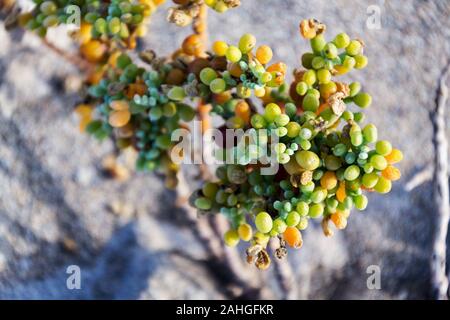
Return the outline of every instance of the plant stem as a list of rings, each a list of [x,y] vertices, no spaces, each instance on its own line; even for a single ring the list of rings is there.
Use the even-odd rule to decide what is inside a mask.
[[[206,48],[208,42],[207,27],[207,7],[205,4],[201,4],[199,14],[194,20],[193,23],[193,29],[194,33],[200,36],[202,40],[204,48]]]
[[[55,45],[44,38],[43,40],[43,44],[48,48],[67,61],[78,68],[80,71],[87,74],[88,73],[93,70],[93,65],[79,56],[77,55],[72,54],[56,46]]]
[[[433,145],[435,150],[434,167],[434,201],[436,208],[436,221],[433,242],[433,252],[431,260],[431,271],[432,293],[434,298],[447,301],[448,297],[449,282],[446,272],[446,241],[450,217],[448,174],[448,143],[446,133],[445,111],[448,95],[448,88],[446,83],[450,70],[450,62],[444,70],[439,80],[439,85],[436,97],[436,106],[433,113],[430,116],[433,127]]]
[[[205,217],[197,217],[197,210],[190,206],[187,200],[191,193],[191,189],[182,171],[178,172],[178,185],[176,190],[178,199],[176,204],[185,211],[186,217],[193,228],[194,234],[199,240],[210,257],[209,258],[209,264],[213,266],[212,268],[218,278],[218,282],[222,282],[231,298],[237,298],[241,297],[255,299],[263,298],[264,291],[254,283],[255,278],[252,278],[250,273],[246,271],[239,260],[239,256],[236,257],[231,250],[224,249],[221,241],[215,233],[211,225]]]

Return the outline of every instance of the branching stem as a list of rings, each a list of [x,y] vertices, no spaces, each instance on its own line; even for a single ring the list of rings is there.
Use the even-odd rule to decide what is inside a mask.
[[[58,47],[46,39],[44,38],[42,41],[45,46],[70,63],[71,64],[75,66],[81,71],[84,73],[88,74],[89,72],[93,70],[93,65],[79,56],[77,55],[72,54]]]

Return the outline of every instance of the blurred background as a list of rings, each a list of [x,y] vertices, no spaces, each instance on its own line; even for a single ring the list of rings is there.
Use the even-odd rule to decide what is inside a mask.
[[[166,190],[158,176],[131,172],[131,176],[123,181],[111,179],[104,172],[105,158],[112,154],[113,146],[109,141],[101,143],[80,132],[73,106],[80,100],[73,84],[82,79],[76,69],[45,46],[37,36],[27,32],[22,38],[7,32],[0,20],[0,299],[225,299],[231,297],[223,289],[224,283],[186,219],[184,211],[175,207],[175,194]],[[291,70],[300,66],[300,56],[309,49],[308,43],[299,37],[298,22],[306,18],[315,18],[327,24],[329,39],[344,31],[365,41],[369,64],[363,71],[351,73],[350,78],[362,82],[365,91],[372,94],[374,103],[367,111],[367,119],[377,125],[380,137],[389,140],[405,153],[401,164],[402,178],[388,195],[371,194],[367,211],[353,213],[346,230],[338,232],[331,238],[324,237],[319,223],[312,224],[304,234],[304,245],[299,251],[290,251],[288,259],[294,273],[291,280],[297,286],[295,296],[301,299],[420,299],[429,297],[431,248],[435,217],[435,207],[432,200],[433,182],[431,178],[433,166],[432,124],[428,115],[434,108],[439,79],[450,57],[450,2],[446,0],[425,1],[277,0],[242,0],[241,7],[222,14],[209,11],[209,39],[236,42],[243,33],[252,32],[260,44],[269,44],[274,50],[275,60],[285,61]],[[169,0],[152,18],[143,46],[163,55],[172,53],[190,32],[190,28],[181,29],[165,21]],[[243,264],[265,289],[271,298],[283,298],[273,268],[264,272]],[[48,40],[65,50],[76,50],[63,29],[49,31]],[[69,290],[66,285],[67,269],[72,264],[81,268],[81,290]],[[367,286],[367,267],[377,265],[381,271],[381,290],[370,290]],[[367,22],[373,14],[375,5],[380,14],[380,28],[369,28]],[[244,247],[239,249],[241,260],[245,259]],[[450,119],[448,111],[445,120],[448,125]]]

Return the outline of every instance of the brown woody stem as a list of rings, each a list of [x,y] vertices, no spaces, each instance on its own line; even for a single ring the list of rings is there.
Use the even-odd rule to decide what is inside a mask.
[[[433,236],[433,248],[431,260],[431,271],[432,293],[434,298],[444,300],[448,300],[449,280],[446,273],[446,253],[447,249],[446,242],[450,218],[449,196],[448,173],[448,144],[446,132],[446,123],[445,112],[448,96],[448,88],[446,84],[450,70],[450,62],[444,70],[439,82],[436,98],[436,106],[431,115],[430,115],[433,127],[433,145],[435,150],[434,167],[434,200],[436,212],[435,230]]]
[[[200,10],[198,15],[194,20],[193,25],[193,29],[194,33],[200,36],[202,40],[204,48],[206,48],[208,42],[207,27],[207,7],[204,3],[200,6]]]

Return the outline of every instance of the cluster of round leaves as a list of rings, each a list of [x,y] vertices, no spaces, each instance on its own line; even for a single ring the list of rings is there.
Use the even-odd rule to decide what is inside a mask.
[[[366,67],[368,59],[363,53],[364,46],[362,41],[357,39],[351,40],[349,36],[345,33],[340,33],[330,42],[326,41],[323,33],[309,33],[312,29],[305,30],[302,25],[300,29],[305,38],[310,39],[312,52],[308,52],[302,55],[301,62],[306,71],[296,73],[296,78],[291,88],[291,94],[292,98],[296,104],[301,103],[303,110],[315,112],[333,95],[340,90],[341,92],[340,83],[333,82],[332,77],[334,75],[338,76],[346,73],[353,69],[362,69]],[[359,83],[355,82],[349,85],[345,94],[345,103],[353,102],[363,109],[371,105],[372,99],[370,95],[361,91],[361,86]]]
[[[365,210],[368,200],[362,191],[390,192],[391,182],[400,178],[400,171],[393,165],[402,159],[402,153],[385,140],[378,140],[376,127],[372,124],[363,125],[364,115],[361,111],[353,112],[347,108],[353,103],[363,109],[371,104],[371,96],[361,91],[361,85],[356,82],[348,84],[333,80],[333,76],[344,74],[352,69],[363,69],[367,64],[367,58],[363,54],[363,43],[359,40],[351,40],[344,32],[328,43],[323,36],[325,26],[312,19],[300,24],[301,34],[311,42],[312,51],[302,56],[302,64],[305,70],[296,70],[287,95],[285,88],[286,64],[279,62],[270,64],[273,54],[270,47],[263,45],[256,48],[256,38],[250,34],[243,35],[237,45],[230,45],[222,41],[214,42],[211,53],[205,54],[200,36],[195,34],[186,38],[180,50],[169,59],[156,59],[151,55],[142,60],[151,64],[154,70],[149,71],[137,65],[125,54],[113,52],[108,55],[108,69],[100,72],[101,80],[92,81],[87,102],[78,108],[87,131],[99,139],[112,137],[120,150],[131,146],[138,151],[137,168],[143,170],[163,170],[166,174],[168,187],[175,187],[178,167],[169,156],[174,144],[170,138],[171,132],[194,118],[195,112],[188,102],[197,99],[213,106],[212,110],[226,120],[225,128],[262,129],[277,137],[277,142],[271,152],[280,169],[275,175],[262,175],[262,163],[253,164],[249,160],[259,159],[249,154],[254,148],[242,149],[245,160],[219,167],[217,171],[218,181],[208,182],[192,196],[192,204],[203,212],[220,212],[230,219],[232,227],[224,236],[226,245],[235,246],[242,240],[252,243],[247,250],[248,261],[265,270],[271,262],[266,249],[270,237],[278,237],[281,244],[275,255],[280,258],[287,254],[285,245],[299,249],[303,243],[301,231],[306,229],[310,219],[321,218],[324,232],[327,236],[333,234],[327,222],[332,221],[339,230],[346,227],[351,208]],[[95,62],[102,60],[106,49],[102,48],[102,38],[129,37],[124,25],[141,23],[140,15],[145,16],[143,2],[160,3],[155,0],[142,0],[136,6],[129,0],[114,0],[97,10],[85,12],[80,35],[86,56]],[[39,2],[33,14],[22,17],[22,22],[35,29],[43,26],[31,26],[36,20],[42,23],[49,17],[64,15],[65,1]],[[252,94],[262,100],[264,111],[261,115],[249,105]],[[97,7],[101,2],[80,0],[80,4]],[[58,18],[58,23],[64,22],[64,18]]]
[[[283,165],[276,175],[262,175],[259,166],[229,165],[218,168],[217,175],[220,181],[206,183],[201,191],[196,194],[194,205],[202,211],[219,212],[227,216],[232,222],[232,229],[225,234],[225,242],[231,246],[237,245],[239,240],[252,241],[252,245],[266,245],[270,237],[280,237],[293,248],[301,247],[302,242],[301,230],[307,229],[309,219],[323,218],[324,232],[329,233],[328,220],[332,221],[339,230],[345,228],[350,211],[354,207],[359,210],[365,210],[368,200],[362,191],[390,192],[391,182],[400,178],[400,172],[393,165],[402,159],[402,153],[385,140],[377,140],[377,128],[371,123],[362,128],[353,120],[347,121],[342,131],[334,130],[328,133],[314,127],[317,116],[311,113],[305,113],[300,116],[285,114],[275,103],[267,104],[264,115],[253,115],[251,121],[253,127],[275,130],[281,141],[274,147],[279,163]],[[292,105],[287,105],[285,110],[293,109]]]
[[[90,99],[87,104],[80,106],[78,110],[82,118],[83,125],[89,133],[100,139],[110,136],[114,138],[118,147],[122,149],[130,146],[138,150],[137,168],[141,170],[161,169],[167,173],[169,185],[173,186],[177,183],[174,175],[178,168],[169,158],[169,154],[176,143],[171,141],[171,133],[180,126],[180,122],[189,122],[195,115],[195,111],[188,103],[200,99],[205,103],[221,100],[223,104],[234,104],[235,119],[245,118],[248,124],[250,120],[250,107],[240,98],[242,89],[257,90],[256,85],[263,88],[269,83],[257,79],[265,74],[270,75],[262,64],[254,57],[246,73],[242,72],[239,78],[229,75],[225,83],[228,66],[235,63],[244,64],[244,58],[248,61],[251,48],[244,54],[240,51],[240,60],[227,61],[225,56],[213,54],[205,57],[197,57],[202,54],[191,48],[193,38],[189,36],[183,45],[183,49],[170,60],[155,57],[154,53],[144,52],[140,55],[144,61],[152,65],[153,70],[149,71],[134,64],[127,54],[113,53],[108,60],[108,70],[102,74],[102,79],[88,89]],[[245,81],[244,74],[252,75],[251,81]],[[262,66],[257,70],[253,70],[253,65]],[[265,62],[271,60],[265,57]],[[274,70],[274,75],[279,76]],[[241,41],[241,47],[245,42]]]
[[[250,121],[250,107],[242,100],[250,98],[252,94],[258,97],[265,96],[270,88],[276,88],[283,84],[286,72],[286,64],[279,62],[268,65],[273,55],[271,48],[265,45],[261,45],[252,52],[256,45],[256,38],[250,34],[245,34],[241,37],[238,45],[230,45],[223,41],[217,41],[213,43],[212,52],[205,55],[200,36],[194,34],[187,37],[184,41],[178,57],[189,61],[188,72],[196,76],[188,78],[188,84],[184,83],[177,88],[173,88],[173,92],[177,94],[179,99],[189,96],[194,97],[201,97],[203,102],[212,104],[214,112],[228,120],[229,126],[235,128],[243,127]]]
[[[22,14],[19,18],[20,24],[31,30],[35,30],[40,36],[45,36],[48,28],[61,24],[72,24],[80,22],[88,24],[92,26],[91,31],[93,39],[128,39],[132,33],[142,36],[145,31],[143,24],[145,18],[149,16],[161,2],[157,0],[114,0],[110,1],[88,0],[78,0],[74,1],[64,0],[33,0],[36,4],[35,8],[30,12]],[[81,22],[74,18],[78,11],[81,15]]]
[[[144,35],[143,22],[163,0],[33,0],[36,4],[33,10],[18,16],[18,23],[44,37],[48,28],[61,24],[73,23],[74,5],[81,11],[81,26],[77,34],[81,41],[81,53],[91,62],[107,62],[108,70],[101,68],[98,79],[91,81],[88,102],[78,107],[84,129],[99,139],[111,136],[119,149],[133,147],[138,151],[137,168],[143,170],[161,169],[165,171],[169,188],[175,186],[178,167],[168,155],[174,145],[170,138],[170,133],[195,117],[195,110],[184,101],[198,98],[213,105],[213,111],[224,118],[227,128],[264,129],[278,138],[271,157],[281,166],[275,175],[262,175],[262,163],[253,164],[247,159],[259,159],[248,154],[252,148],[243,149],[245,161],[219,167],[217,173],[218,181],[205,183],[202,189],[193,194],[192,204],[203,212],[220,212],[230,219],[232,228],[223,235],[226,245],[235,246],[241,241],[252,242],[247,251],[248,261],[263,270],[269,266],[270,259],[265,249],[270,237],[278,237],[281,244],[275,255],[280,258],[287,254],[285,244],[298,249],[303,243],[301,231],[306,229],[310,219],[322,218],[322,228],[326,236],[333,234],[327,222],[332,221],[338,230],[345,228],[352,208],[364,210],[369,202],[363,191],[390,192],[394,180],[400,179],[400,171],[393,165],[402,160],[403,154],[386,140],[378,140],[377,128],[372,124],[363,125],[364,113],[349,111],[348,105],[354,104],[360,108],[370,107],[372,96],[362,91],[358,81],[348,84],[333,80],[333,76],[343,75],[353,69],[363,69],[368,62],[362,41],[341,33],[328,43],[324,36],[326,26],[315,20],[305,20],[300,23],[300,34],[311,43],[311,52],[305,53],[301,59],[304,70],[296,70],[287,96],[285,90],[286,65],[280,62],[269,65],[273,55],[271,48],[264,45],[256,48],[256,38],[250,34],[243,35],[237,46],[221,41],[214,42],[211,54],[205,54],[200,35],[189,36],[183,43],[182,49],[169,60],[150,61],[154,69],[150,72],[132,62],[129,56],[113,50],[108,53],[110,43],[119,40],[129,48],[135,48],[135,37]],[[179,25],[187,25],[200,14],[200,6],[204,4],[221,13],[240,4],[240,0],[173,0],[178,6],[169,12],[169,19]],[[250,105],[249,99],[252,94],[261,99],[265,107],[263,114],[258,114]]]
[[[277,88],[284,83],[287,67],[283,62],[270,63],[273,56],[272,49],[266,45],[256,46],[256,38],[250,34],[244,34],[237,45],[230,45],[223,41],[217,41],[212,44],[212,52],[207,57],[197,57],[197,64],[201,70],[199,76],[201,91],[208,93],[204,97],[204,102],[212,104],[213,112],[223,117],[227,121],[229,128],[241,128],[248,124],[250,119],[250,107],[244,100],[254,95],[261,98],[267,96],[272,88]],[[186,39],[183,48],[184,53],[196,55],[197,50],[197,40],[195,35]]]
[[[279,101],[275,98],[262,100],[266,107],[261,115],[252,111],[244,116],[251,118],[249,122],[242,120],[244,128],[265,129],[279,139],[273,149],[275,159],[281,166],[275,175],[262,175],[263,164],[226,164],[217,170],[217,181],[208,183],[193,195],[192,202],[199,210],[206,212],[220,212],[229,218],[232,223],[231,229],[224,235],[225,243],[230,246],[235,246],[241,241],[251,242],[246,255],[260,269],[266,269],[270,263],[265,247],[271,237],[279,237],[281,246],[276,252],[277,258],[286,255],[285,243],[294,248],[300,248],[303,242],[301,231],[306,229],[310,220],[320,219],[325,236],[332,236],[330,221],[339,229],[345,229],[352,207],[362,211],[367,207],[368,199],[364,193],[373,191],[383,194],[391,190],[392,182],[400,178],[400,171],[393,165],[402,160],[402,152],[392,147],[391,143],[385,140],[379,140],[376,125],[363,123],[365,118],[361,110],[371,104],[370,95],[361,92],[361,85],[356,82],[348,84],[333,80],[333,76],[340,76],[353,68],[360,69],[366,66],[368,60],[363,54],[363,46],[361,40],[351,40],[345,33],[339,34],[332,42],[325,42],[323,34],[325,27],[316,21],[309,20],[299,25],[302,35],[311,40],[312,52],[302,56],[302,62],[306,70],[294,71],[294,80],[290,87],[288,101]],[[350,111],[351,104],[356,104],[358,111]]]
[[[245,34],[240,38],[238,46],[230,45],[223,41],[216,41],[213,45],[213,51],[216,56],[225,58],[228,63],[227,69],[219,75],[208,69],[202,70],[204,74],[201,81],[209,86],[213,81],[226,82],[233,84],[237,81],[241,82],[239,87],[238,94],[241,98],[248,98],[252,94],[251,90],[254,90],[255,95],[260,97],[265,94],[265,86],[273,87],[277,87],[283,83],[286,70],[286,66],[282,63],[276,63],[266,67],[271,60],[273,55],[271,48],[265,45],[259,46],[254,53],[252,52],[256,45],[256,38],[251,34]],[[225,90],[215,90],[215,93],[221,93]]]
[[[118,148],[123,149],[131,146],[138,151],[138,157],[136,165],[138,170],[151,171],[157,169],[163,170],[166,174],[168,186],[172,187],[176,185],[176,173],[179,167],[171,161],[169,153],[174,144],[171,140],[171,132],[179,128],[182,121],[191,121],[195,115],[195,111],[188,105],[182,102],[174,92],[174,73],[178,73],[171,63],[161,64],[158,69],[150,71],[138,66],[125,54],[121,54],[114,60],[114,65],[99,83],[90,87],[88,91],[91,98],[90,104],[94,106],[92,121],[87,125],[86,130],[97,138],[102,139],[109,136],[113,137]]]

